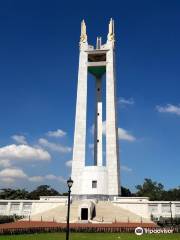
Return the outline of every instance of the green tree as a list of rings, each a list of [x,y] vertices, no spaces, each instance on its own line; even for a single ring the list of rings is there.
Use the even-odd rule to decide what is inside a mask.
[[[137,185],[136,188],[138,190],[136,194],[136,196],[143,197],[149,197],[151,201],[152,200],[162,200],[164,190],[164,186],[160,183],[155,182],[157,181],[152,181],[151,179],[145,178],[144,183],[141,185]]]
[[[123,187],[121,187],[121,196],[125,197],[129,197],[133,195],[132,194],[131,191],[127,188]]]
[[[18,189],[4,188],[6,189],[1,189],[0,194],[0,199],[7,199],[11,200],[16,199],[27,199],[28,197],[28,191],[27,191],[24,189]]]
[[[34,199],[38,200],[40,196],[59,196],[60,194],[59,192],[52,188],[48,185],[41,185],[39,186],[34,190],[28,194],[28,199]]]
[[[162,200],[167,201],[180,201],[180,187],[172,189],[171,189],[167,191],[163,191],[162,198]]]

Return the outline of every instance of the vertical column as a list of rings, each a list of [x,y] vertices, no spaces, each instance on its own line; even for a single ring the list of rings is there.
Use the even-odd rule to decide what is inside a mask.
[[[20,202],[19,210],[19,214],[20,216],[23,215],[23,202]]]
[[[102,150],[102,79],[98,78],[96,78],[96,104],[95,117],[95,121],[94,138],[94,165],[101,166],[103,165]]]
[[[107,53],[106,77],[106,159],[108,171],[108,189],[109,195],[116,195],[116,196],[120,194],[119,169],[119,151],[118,130],[117,126],[116,105],[116,86],[114,58],[113,41],[108,41],[107,44],[109,50]]]
[[[85,51],[89,45],[83,44],[84,46],[81,47],[80,52],[79,62],[78,83],[77,92],[76,113],[75,122],[74,143],[73,152],[72,169],[72,173],[71,175],[74,182],[72,189],[72,194],[80,194],[81,190],[81,180],[80,176],[82,175],[82,170],[85,165],[86,133],[86,124],[87,92],[87,52]]]
[[[157,213],[158,211],[158,216],[161,216],[162,214],[162,204],[158,203],[158,209]]]
[[[10,215],[11,206],[11,202],[8,202],[7,208],[6,211],[6,215]]]
[[[175,203],[172,203],[171,207],[172,209],[172,217],[175,218],[176,212],[176,208]]]

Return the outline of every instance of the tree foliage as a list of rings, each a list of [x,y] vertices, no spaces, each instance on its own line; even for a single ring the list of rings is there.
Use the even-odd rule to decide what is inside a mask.
[[[0,199],[5,199],[9,200],[18,199],[28,199],[28,196],[29,192],[24,189],[18,189],[4,188],[6,189],[1,189],[0,195]]]
[[[162,200],[162,194],[164,190],[164,186],[160,183],[155,182],[157,181],[151,181],[153,180],[147,178],[143,181],[145,182],[141,185],[137,185],[136,188],[138,190],[136,194],[137,196],[141,197],[145,197],[145,196],[150,198],[150,200]]]
[[[29,193],[28,198],[31,199],[39,199],[40,196],[56,196],[60,195],[60,193],[54,189],[52,188],[48,185],[40,185],[38,188],[33,191]]]
[[[0,195],[0,199],[5,199],[9,200],[18,199],[31,199],[38,200],[40,196],[56,196],[60,195],[60,193],[54,189],[47,185],[40,185],[34,190],[30,192],[29,192],[24,189],[11,189],[9,188],[5,189],[1,189]]]
[[[149,200],[168,201],[180,201],[180,187],[168,190],[165,190],[163,185],[160,183],[155,182],[157,181],[151,181],[153,180],[147,178],[143,181],[145,182],[141,185],[137,185],[136,188],[137,189],[136,196],[143,197],[148,197],[151,199]]]
[[[171,189],[167,191],[163,191],[162,196],[162,200],[167,201],[180,201],[180,187],[172,189]]]
[[[123,187],[121,187],[121,196],[124,197],[131,197],[132,195],[131,191],[127,188]]]
[[[121,196],[126,197],[136,196],[139,197],[149,197],[151,201],[152,200],[165,201],[180,201],[180,187],[175,188],[173,189],[165,190],[163,185],[162,184],[152,180],[148,178],[146,178],[143,183],[142,185],[137,185],[136,188],[137,189],[136,193],[132,193],[128,188],[122,187],[121,188]],[[21,199],[28,199],[37,200],[42,196],[67,196],[67,193],[60,193],[56,190],[52,188],[48,185],[40,185],[34,190],[30,192],[24,189],[15,189],[7,188],[1,189],[0,194],[0,199],[12,200]]]

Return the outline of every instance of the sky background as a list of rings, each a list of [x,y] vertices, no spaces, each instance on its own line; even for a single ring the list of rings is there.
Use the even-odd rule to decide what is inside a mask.
[[[32,189],[41,184],[49,184],[60,191],[66,191],[65,181],[70,174],[71,168],[75,111],[78,69],[80,22],[84,18],[87,26],[88,44],[95,45],[97,36],[102,36],[102,42],[106,42],[109,18],[113,17],[115,21],[116,47],[117,87],[120,145],[121,169],[121,181],[122,185],[134,191],[137,184],[141,184],[144,178],[151,178],[156,181],[163,183],[166,189],[180,186],[180,66],[180,16],[179,12],[180,4],[178,0],[170,1],[162,0],[140,1],[142,0],[112,1],[108,2],[102,1],[43,1],[6,0],[0,2],[0,187],[24,187],[28,189]],[[87,146],[87,157],[92,160],[92,129],[94,108],[93,101],[93,78],[89,77],[88,87],[89,91],[87,130],[88,139]]]

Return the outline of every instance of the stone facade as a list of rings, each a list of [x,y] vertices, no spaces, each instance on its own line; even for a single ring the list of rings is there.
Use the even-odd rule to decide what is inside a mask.
[[[180,201],[174,201],[170,202],[166,201],[149,201],[149,199],[144,197],[114,197],[113,201],[99,201],[95,198],[90,200],[85,200],[77,201],[71,199],[71,221],[74,222],[81,220],[81,215],[82,209],[87,209],[88,213],[88,220],[91,220],[93,222],[98,222],[102,219],[104,219],[104,222],[111,222],[115,221],[115,217],[119,222],[135,222],[143,220],[143,222],[150,222],[151,215],[158,219],[162,217],[170,218],[172,213],[172,217],[175,218],[180,217]],[[57,196],[51,197],[46,196],[39,199],[41,200],[0,200],[0,215],[13,215],[24,216],[25,219],[38,220],[49,221],[66,222],[67,206],[67,197]]]

